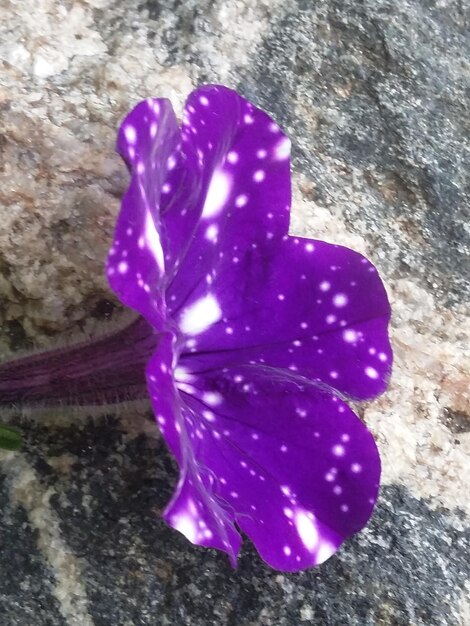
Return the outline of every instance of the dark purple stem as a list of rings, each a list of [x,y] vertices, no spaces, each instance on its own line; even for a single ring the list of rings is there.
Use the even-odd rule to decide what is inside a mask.
[[[100,406],[128,401],[146,399],[145,364],[158,343],[158,336],[143,318],[139,318],[123,329],[89,342],[84,341],[74,345],[55,349],[24,357],[0,364],[0,406],[43,406],[48,407],[68,405],[73,406]]]

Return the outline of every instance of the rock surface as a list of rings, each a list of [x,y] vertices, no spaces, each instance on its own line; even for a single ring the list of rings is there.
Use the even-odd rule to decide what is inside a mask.
[[[361,415],[377,437],[383,460],[384,484],[377,511],[367,529],[317,570],[295,575],[277,574],[266,567],[246,544],[238,571],[231,571],[224,556],[193,547],[157,518],[171,492],[176,471],[148,415],[126,406],[118,416],[71,416],[21,421],[27,440],[22,453],[0,455],[0,622],[2,626],[211,625],[465,625],[470,623],[468,551],[470,500],[464,478],[468,474],[470,445],[469,330],[470,114],[470,6],[466,0],[287,0],[165,0],[66,0],[39,0],[33,4],[7,0],[0,7],[0,354],[49,343],[70,331],[94,332],[120,313],[101,271],[122,192],[127,184],[126,171],[113,151],[116,125],[133,103],[149,95],[170,97],[178,110],[188,92],[200,82],[222,82],[234,87],[269,112],[287,129],[294,143],[292,231],[356,247],[375,261],[388,287],[394,311],[393,332],[396,362],[389,394],[361,409]]]

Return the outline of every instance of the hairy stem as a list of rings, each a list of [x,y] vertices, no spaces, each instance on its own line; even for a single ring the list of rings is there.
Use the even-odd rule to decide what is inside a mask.
[[[98,406],[148,398],[145,379],[145,364],[158,343],[158,336],[143,318],[139,318],[125,328],[90,342],[84,341],[71,346],[63,347],[16,359],[0,365],[0,407],[24,406],[28,407],[41,406],[45,407],[64,406]]]

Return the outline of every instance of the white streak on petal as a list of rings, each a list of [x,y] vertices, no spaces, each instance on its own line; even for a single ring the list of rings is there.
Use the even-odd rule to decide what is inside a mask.
[[[194,521],[190,515],[186,514],[180,514],[172,517],[171,519],[171,523],[173,527],[184,535],[189,541],[193,542],[196,540],[198,533],[195,521]]]
[[[190,384],[185,383],[183,382],[177,381],[176,384],[177,389],[189,395],[194,395],[195,393],[195,388]]]
[[[208,294],[195,302],[183,312],[179,325],[182,332],[189,335],[195,335],[204,331],[212,325],[220,320],[223,315],[218,302],[213,295]]]
[[[153,254],[159,268],[162,273],[164,272],[164,256],[159,234],[156,228],[154,221],[149,211],[146,215],[145,228],[145,237],[147,245],[150,250]]]
[[[320,546],[317,552],[316,559],[316,564],[318,565],[322,563],[332,556],[336,550],[335,546],[328,542],[323,541]]]
[[[196,378],[195,376],[189,373],[187,369],[181,366],[177,366],[174,370],[174,376],[176,381],[183,382],[194,382]]]
[[[304,546],[310,551],[314,551],[318,543],[319,537],[317,529],[313,521],[303,509],[297,509],[295,513],[295,518],[294,520],[297,531]]]
[[[220,213],[227,202],[230,194],[232,183],[232,179],[227,173],[220,169],[216,169],[213,174],[210,182],[201,217],[205,219],[214,217]]]

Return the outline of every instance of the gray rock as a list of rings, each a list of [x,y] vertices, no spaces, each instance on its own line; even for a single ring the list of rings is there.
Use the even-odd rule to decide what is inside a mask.
[[[313,623],[331,626],[427,625],[457,624],[460,594],[470,573],[467,555],[470,548],[470,531],[461,528],[462,516],[442,509],[432,510],[426,501],[413,498],[403,486],[384,487],[375,515],[367,529],[318,569],[298,574],[279,574],[263,564],[250,544],[245,542],[238,570],[232,570],[226,557],[216,552],[191,546],[183,536],[169,529],[157,516],[170,497],[170,485],[176,478],[175,467],[160,439],[139,436],[130,438],[121,432],[117,422],[110,420],[100,425],[74,426],[58,429],[34,427],[28,434],[27,450],[32,465],[51,494],[50,506],[60,521],[60,531],[67,545],[84,563],[82,576],[87,592],[89,613],[96,626],[115,624],[162,625],[185,624],[198,626],[246,624],[288,626]],[[0,559],[2,580],[32,569],[15,555],[11,560],[11,547]],[[32,622],[10,610],[6,624],[63,624],[52,612]],[[27,525],[16,528],[20,541],[32,551],[26,558],[34,558],[33,537]],[[68,461],[57,461],[66,449]]]
[[[465,2],[410,2],[395,0],[352,2],[336,1],[312,2],[305,0],[297,3],[276,22],[257,53],[255,67],[250,69],[240,84],[243,91],[274,112],[298,140],[294,147],[295,164],[308,172],[316,183],[316,199],[323,205],[342,205],[347,226],[368,237],[378,250],[387,251],[386,263],[390,277],[416,276],[448,306],[469,301],[470,269],[470,241],[468,227],[470,220],[470,132],[468,110],[470,91],[470,45],[469,30],[470,8]],[[356,194],[361,196],[361,202],[353,201]]]
[[[65,625],[59,610],[58,602],[53,595],[53,573],[47,563],[45,563],[41,553],[37,546],[35,533],[31,531],[25,511],[20,507],[12,506],[9,497],[7,481],[3,476],[0,481],[1,522],[0,545],[0,623],[7,625],[18,624],[32,625],[37,624],[51,624],[59,626]]]

